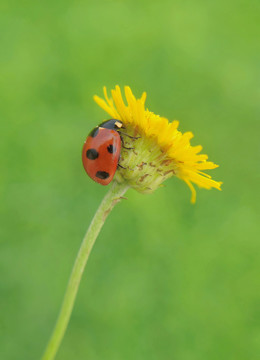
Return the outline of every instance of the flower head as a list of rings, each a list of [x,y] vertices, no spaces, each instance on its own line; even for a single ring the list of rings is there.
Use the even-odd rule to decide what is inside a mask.
[[[125,94],[127,105],[124,102],[121,92],[120,87],[116,86],[111,92],[112,98],[108,98],[106,87],[104,87],[104,94],[105,100],[97,96],[93,96],[96,103],[108,113],[111,117],[122,121],[125,127],[125,134],[122,134],[123,140],[123,147],[121,152],[120,163],[122,167],[116,174],[116,180],[120,182],[126,181],[128,185],[141,192],[153,192],[163,181],[172,176],[176,176],[184,181],[189,187],[192,193],[191,202],[195,204],[196,198],[196,192],[193,184],[206,189],[214,188],[221,190],[221,182],[214,181],[209,175],[202,170],[213,169],[219,166],[208,160],[208,156],[204,154],[199,154],[203,146],[191,146],[190,141],[193,136],[192,132],[181,133],[178,129],[179,122],[176,120],[170,122],[165,118],[155,114],[145,108],[146,93],[144,92],[140,99],[136,99],[129,86],[125,86]]]

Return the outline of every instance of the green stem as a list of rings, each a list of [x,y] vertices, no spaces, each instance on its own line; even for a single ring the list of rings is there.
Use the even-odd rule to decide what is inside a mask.
[[[92,248],[99,233],[104,223],[106,218],[116,203],[120,201],[128,186],[114,182],[112,186],[100,205],[89,227],[83,240],[73,267],[64,298],[63,302],[57,322],[51,337],[44,354],[41,360],[52,360],[54,359],[64,335],[70,318],[73,307],[81,279],[85,266]]]

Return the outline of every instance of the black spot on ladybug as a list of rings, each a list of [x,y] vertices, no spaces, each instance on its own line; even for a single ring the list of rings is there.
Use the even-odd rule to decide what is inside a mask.
[[[91,160],[94,160],[98,158],[99,154],[95,149],[88,149],[86,153],[87,158]]]
[[[116,152],[116,148],[111,144],[108,146],[107,147],[108,152],[112,154]]]
[[[99,131],[99,127],[98,126],[94,128],[89,134],[89,136],[94,138],[95,137],[96,137]]]
[[[96,176],[98,178],[102,179],[106,179],[110,176],[109,173],[108,173],[104,171],[97,171]]]

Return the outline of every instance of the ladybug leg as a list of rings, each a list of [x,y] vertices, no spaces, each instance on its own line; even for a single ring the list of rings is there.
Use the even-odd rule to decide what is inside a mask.
[[[127,169],[125,168],[127,167],[123,167],[119,162],[121,158],[121,154],[120,153],[118,160],[117,168]],[[120,137],[121,137],[121,136],[120,135]],[[121,138],[121,140],[122,140],[122,139]]]
[[[119,163],[120,159],[121,156],[119,156],[117,167],[118,168],[127,169],[133,171],[133,169],[128,168],[130,167],[125,167],[123,166]]]
[[[117,132],[120,134],[121,137],[121,134],[133,139],[138,139],[142,137],[139,136],[137,137],[131,136],[126,133],[124,133],[120,131]]]
[[[123,169],[127,169],[128,168],[124,167],[118,163],[118,165],[117,166]]]
[[[122,147],[126,149],[130,149],[128,150],[134,149],[134,147],[127,147],[125,146],[123,137],[122,137],[120,133],[121,143],[122,141]]]
[[[124,167],[120,164],[118,163],[117,167],[119,168],[126,169],[131,170],[129,171],[134,171],[134,169],[130,169],[129,167]]]

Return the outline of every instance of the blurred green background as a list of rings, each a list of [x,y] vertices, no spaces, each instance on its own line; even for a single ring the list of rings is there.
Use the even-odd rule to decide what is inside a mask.
[[[196,205],[190,205],[190,191],[182,181],[173,178],[152,195],[141,195],[131,190],[127,194],[128,199],[117,206],[109,217],[95,245],[82,281],[71,320],[57,359],[126,360],[259,359],[260,348],[259,305],[259,229],[257,214],[259,210],[259,164],[256,160],[259,140],[259,37],[260,1],[104,1],[29,1],[8,0],[0,4],[1,50],[0,54],[1,108],[0,243],[0,359],[34,360],[40,358],[54,325],[74,260],[84,234],[98,205],[108,189],[91,181],[84,172],[81,162],[81,149],[86,136],[93,127],[108,117],[91,99],[94,94],[102,95],[102,86],[130,85],[137,97],[145,90],[148,94],[147,105],[150,110],[168,118],[180,120],[180,131],[194,131],[193,145],[201,144],[211,160],[222,166],[210,172],[214,179],[224,181],[223,192],[199,190]]]

